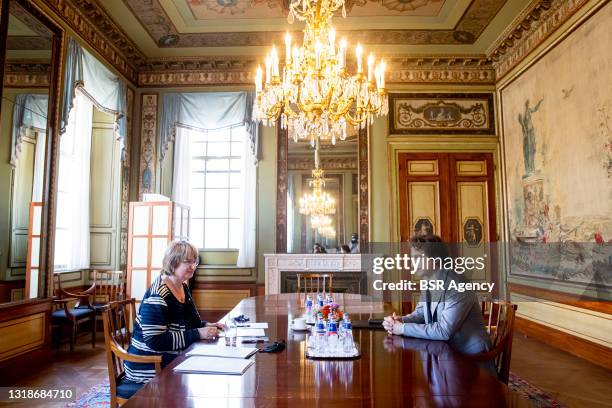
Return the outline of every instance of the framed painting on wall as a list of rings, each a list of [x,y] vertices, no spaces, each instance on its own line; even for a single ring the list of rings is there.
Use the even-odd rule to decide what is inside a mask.
[[[389,135],[416,134],[424,135],[433,134],[472,135],[495,135],[493,95],[488,93],[392,93],[389,96]]]

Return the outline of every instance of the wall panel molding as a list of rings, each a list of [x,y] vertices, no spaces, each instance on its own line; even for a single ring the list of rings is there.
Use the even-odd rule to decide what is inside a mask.
[[[515,330],[551,346],[570,353],[595,364],[612,370],[612,349],[553,328],[538,323],[521,317],[517,316],[515,323]]]
[[[141,121],[140,126],[141,132],[139,175],[139,199],[142,200],[143,193],[152,193],[155,191],[156,167],[157,158],[156,151],[157,116],[158,114],[158,93],[146,93],[141,95]]]

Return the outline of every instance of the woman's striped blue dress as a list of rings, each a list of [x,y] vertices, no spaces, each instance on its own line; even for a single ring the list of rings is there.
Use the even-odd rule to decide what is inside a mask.
[[[130,345],[128,349],[129,353],[139,355],[162,355],[162,368],[173,360],[181,351],[200,339],[198,329],[205,326],[206,322],[202,321],[191,296],[191,292],[187,285],[183,284],[185,295],[185,303],[179,302],[159,276],[152,284],[145,294],[137,315]],[[155,376],[154,364],[142,363],[136,363],[124,361],[126,379],[133,382],[146,383]]]

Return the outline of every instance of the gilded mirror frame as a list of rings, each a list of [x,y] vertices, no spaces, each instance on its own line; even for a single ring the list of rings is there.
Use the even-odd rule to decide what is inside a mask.
[[[277,134],[277,179],[276,202],[276,253],[287,253],[287,200],[288,178],[288,129],[282,129],[280,125],[280,120],[277,120],[276,126]],[[369,155],[368,128],[358,130],[358,169],[357,173],[358,183],[358,212],[359,240],[360,248],[365,248],[369,241],[370,234],[369,221]]]
[[[65,30],[44,11],[31,0],[12,0],[43,24],[53,33],[49,77],[49,100],[47,120],[47,136],[45,150],[45,158],[42,200],[45,204],[42,214],[41,225],[42,234],[39,263],[41,273],[38,298],[28,299],[12,303],[25,303],[52,296],[53,284],[53,259],[55,228],[55,213],[57,178],[57,159],[59,144],[60,112],[63,58],[65,46]],[[9,0],[1,0],[0,19],[0,48],[0,98],[2,98],[4,84],[8,27]]]

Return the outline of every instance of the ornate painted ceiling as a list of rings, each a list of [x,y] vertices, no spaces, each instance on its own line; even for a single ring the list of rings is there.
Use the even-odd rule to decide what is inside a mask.
[[[291,25],[287,23],[287,0],[34,0],[58,15],[96,52],[133,84],[143,87],[165,87],[213,85],[252,85],[254,69],[272,44],[282,45],[285,31],[291,31],[297,39],[303,28],[302,22]],[[533,44],[539,43],[583,6],[587,0],[346,0],[347,18],[337,15],[332,22],[339,32],[337,38],[347,37],[350,47],[359,42],[389,62],[388,83],[494,84],[496,78],[507,72]]]
[[[285,31],[299,33],[303,27],[302,23],[297,22],[292,25],[287,22],[288,0],[95,0],[148,57],[163,57],[217,55],[256,55],[261,53],[261,47],[268,47],[274,42],[281,43]],[[349,38],[349,43],[361,42],[367,45],[378,45],[377,49],[387,54],[411,52],[457,54],[481,54],[527,4],[530,0],[347,0],[346,7],[348,17],[343,19],[339,12],[333,22],[340,35]]]

